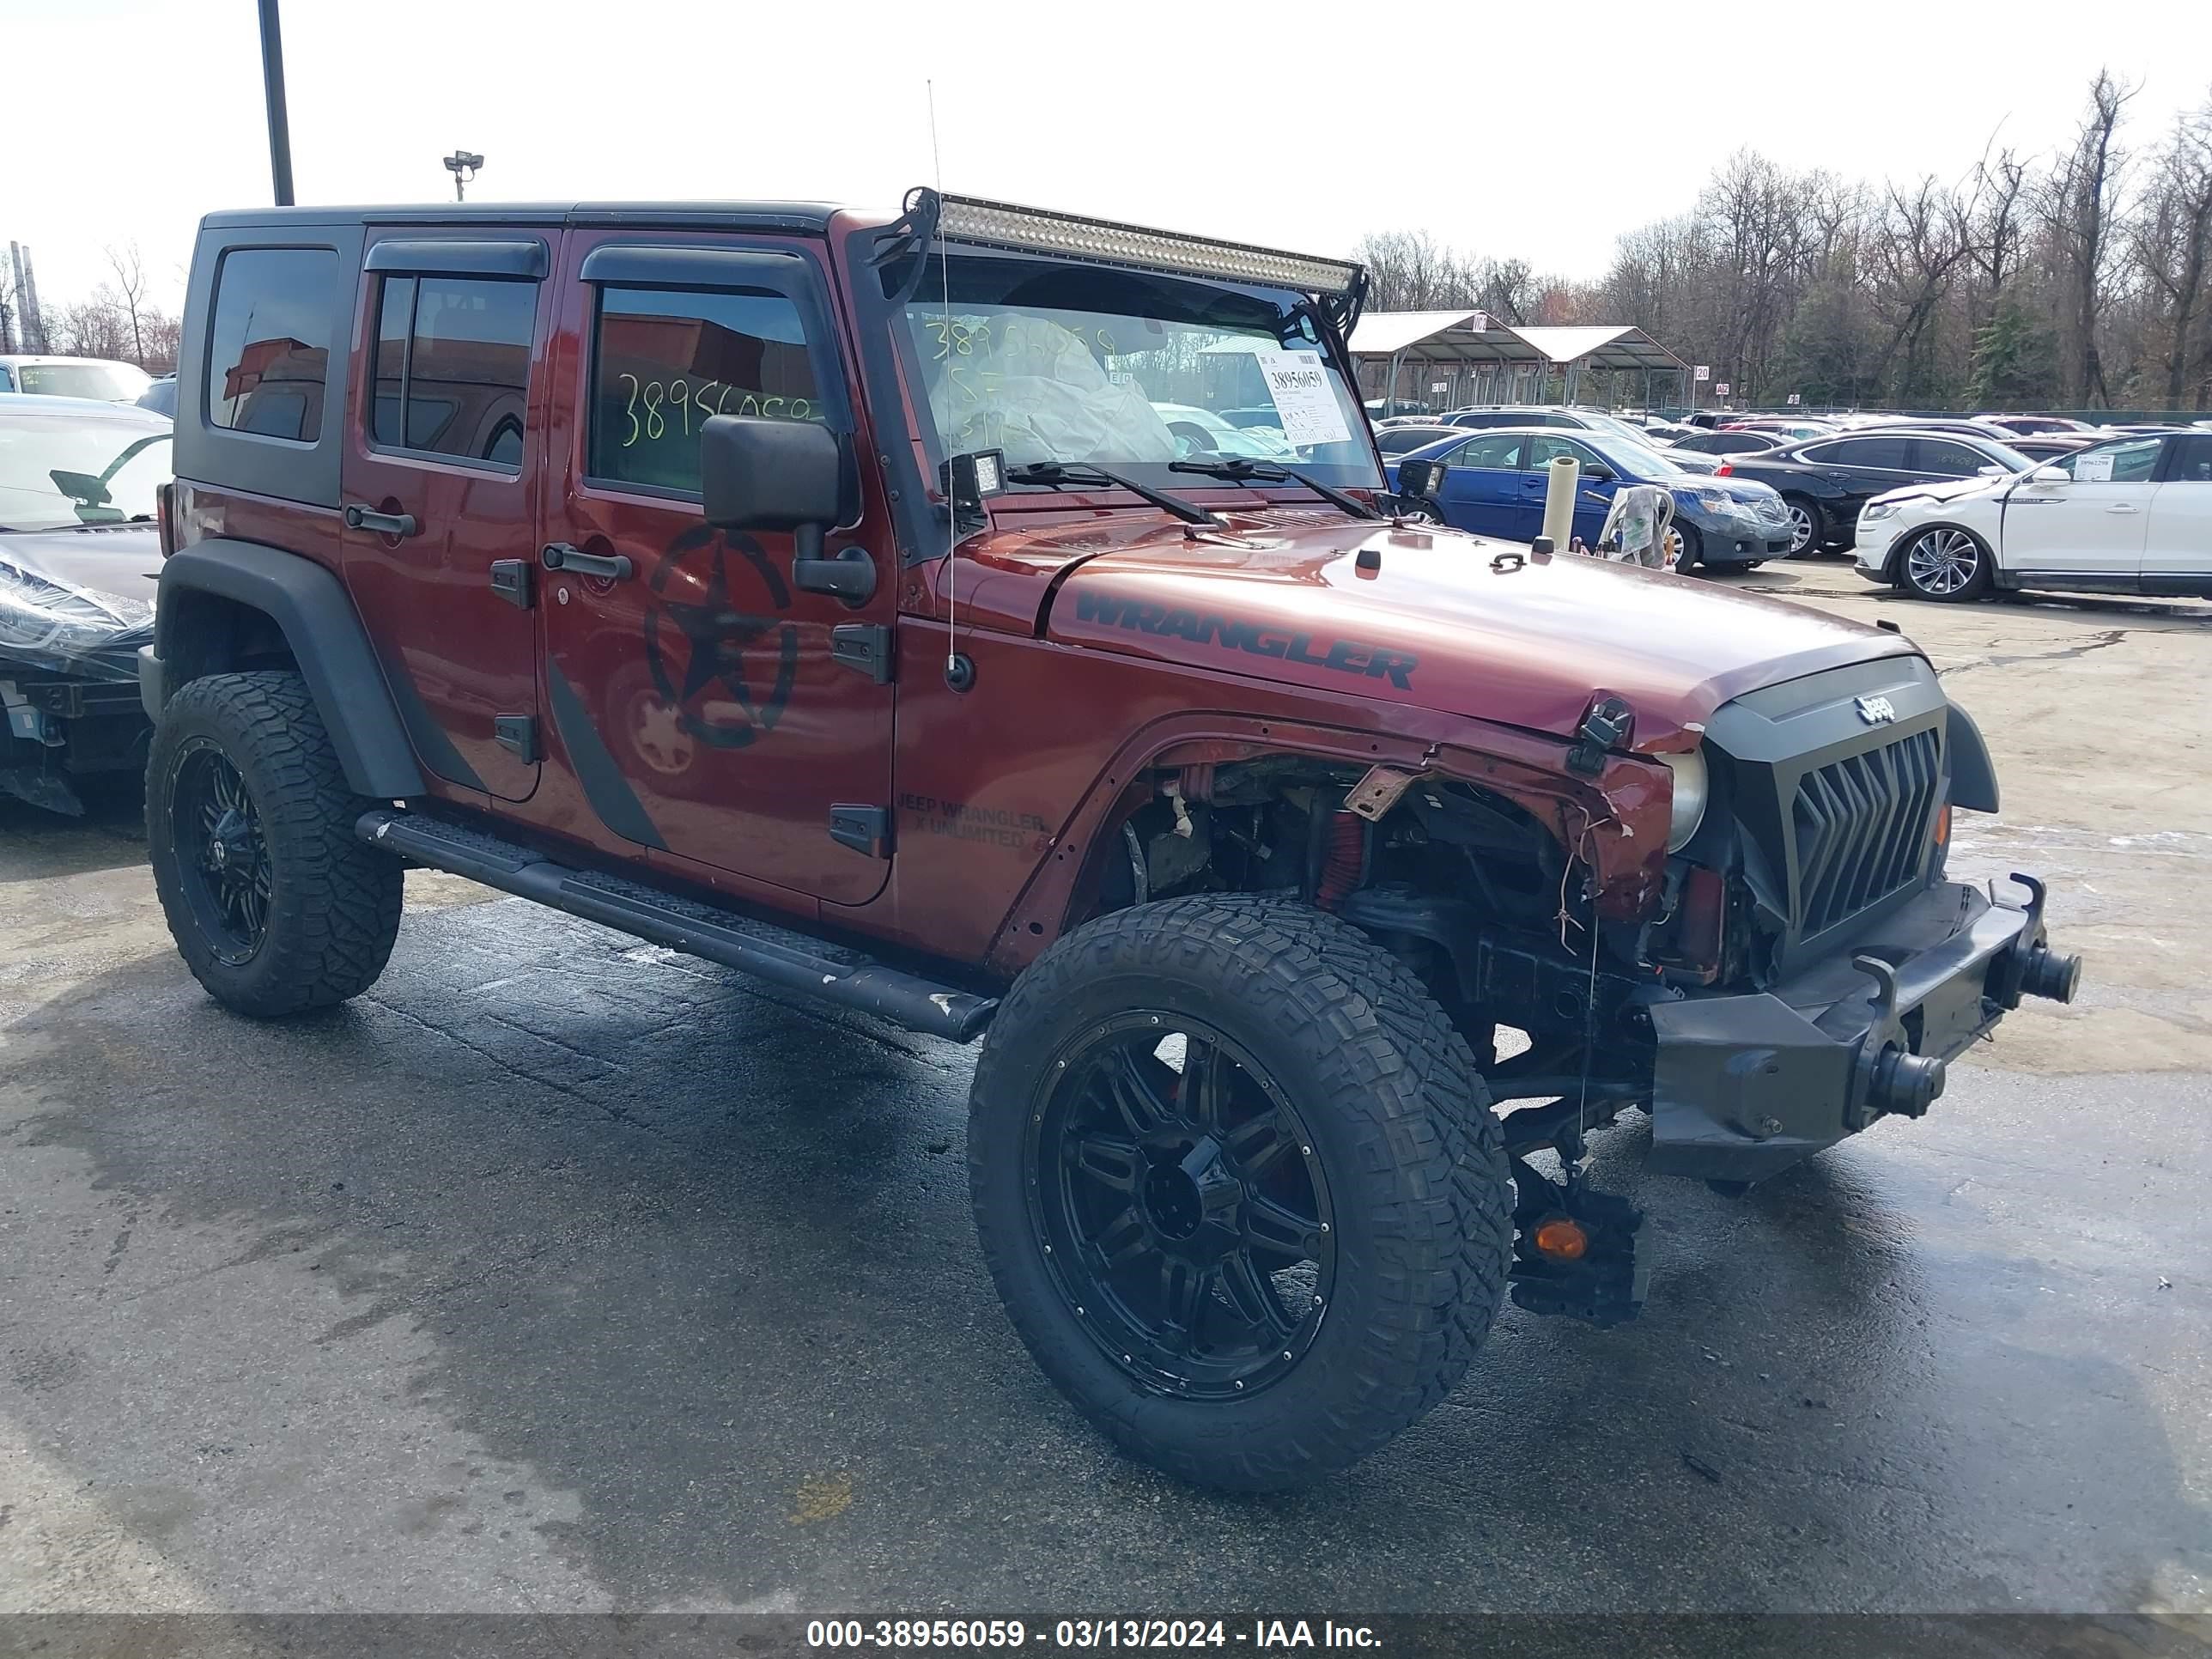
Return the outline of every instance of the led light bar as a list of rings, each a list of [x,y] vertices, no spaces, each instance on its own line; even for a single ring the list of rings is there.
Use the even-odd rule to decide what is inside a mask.
[[[940,198],[937,234],[946,241],[1009,250],[1050,253],[1219,279],[1268,284],[1316,295],[1346,294],[1355,287],[1362,270],[1356,264],[1263,248],[947,194]]]

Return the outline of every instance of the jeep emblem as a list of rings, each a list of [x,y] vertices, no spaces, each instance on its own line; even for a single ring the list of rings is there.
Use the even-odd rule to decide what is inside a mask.
[[[1893,721],[1896,717],[1894,707],[1887,697],[1880,696],[1857,697],[1855,701],[1856,710],[1863,721],[1869,725],[1887,724]]]

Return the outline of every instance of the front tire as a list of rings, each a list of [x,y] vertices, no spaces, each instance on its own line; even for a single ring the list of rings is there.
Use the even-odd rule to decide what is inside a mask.
[[[1673,555],[1673,567],[1678,574],[1686,573],[1697,567],[1702,559],[1702,540],[1695,526],[1678,521],[1669,526],[1667,534],[1667,550]]]
[[[1132,1456],[1196,1485],[1250,1492],[1309,1483],[1373,1452],[1438,1403],[1463,1374],[1498,1310],[1510,1260],[1514,1194],[1486,1091],[1463,1038],[1406,965],[1348,924],[1296,902],[1207,895],[1131,908],[1088,923],[1054,945],[1017,982],[994,1023],[973,1083],[969,1130],[969,1183],[983,1254],[1012,1322],[1042,1370],[1091,1421]]]
[[[148,766],[146,823],[155,887],[179,953],[201,985],[228,1009],[257,1018],[279,1017],[337,1003],[366,990],[382,972],[396,937],[403,901],[404,866],[356,839],[353,823],[371,802],[351,793],[311,693],[297,673],[274,671],[210,676],[186,683],[167,704],[155,731]]]
[[[1916,597],[1937,602],[1961,602],[1978,599],[1989,589],[1992,578],[1992,560],[1987,545],[1973,533],[1956,526],[1937,525],[1919,531],[1898,551],[1896,572],[1901,587]]]

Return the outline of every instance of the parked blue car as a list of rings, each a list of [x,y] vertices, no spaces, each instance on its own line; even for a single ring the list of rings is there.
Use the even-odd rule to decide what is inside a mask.
[[[1445,520],[1458,529],[1525,544],[1540,533],[1552,459],[1570,454],[1581,464],[1583,483],[1573,520],[1574,533],[1595,549],[1614,495],[1621,484],[1650,483],[1668,488],[1675,501],[1676,568],[1747,568],[1789,552],[1791,533],[1788,511],[1775,489],[1752,482],[1692,474],[1679,467],[1661,452],[1609,433],[1534,428],[1481,430],[1469,436],[1443,439],[1396,459],[1386,469],[1395,490],[1398,465],[1409,459],[1443,462],[1448,469],[1437,505]]]

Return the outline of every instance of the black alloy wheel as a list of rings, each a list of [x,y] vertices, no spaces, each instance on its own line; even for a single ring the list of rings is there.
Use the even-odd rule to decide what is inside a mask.
[[[357,836],[356,822],[376,801],[353,793],[314,699],[301,675],[284,669],[210,674],[187,681],[168,697],[155,726],[145,776],[148,853],[156,893],[178,951],[194,976],[223,1006],[253,1018],[276,1018],[340,1002],[372,985],[386,963],[398,929],[405,866]]]
[[[1062,1052],[1032,1118],[1024,1160],[1033,1220],[1060,1290],[1112,1364],[1146,1389],[1191,1401],[1246,1398],[1293,1370],[1325,1319],[1335,1286],[1336,1252],[1330,1194],[1309,1131],[1279,1086],[1242,1049],[1213,1027],[1184,1016],[1140,1009],[1118,1015],[1080,1035]]]
[[[216,958],[235,966],[252,960],[266,939],[275,874],[259,811],[237,767],[212,739],[195,737],[181,747],[174,762],[170,791],[171,838],[177,853],[182,894]]]

